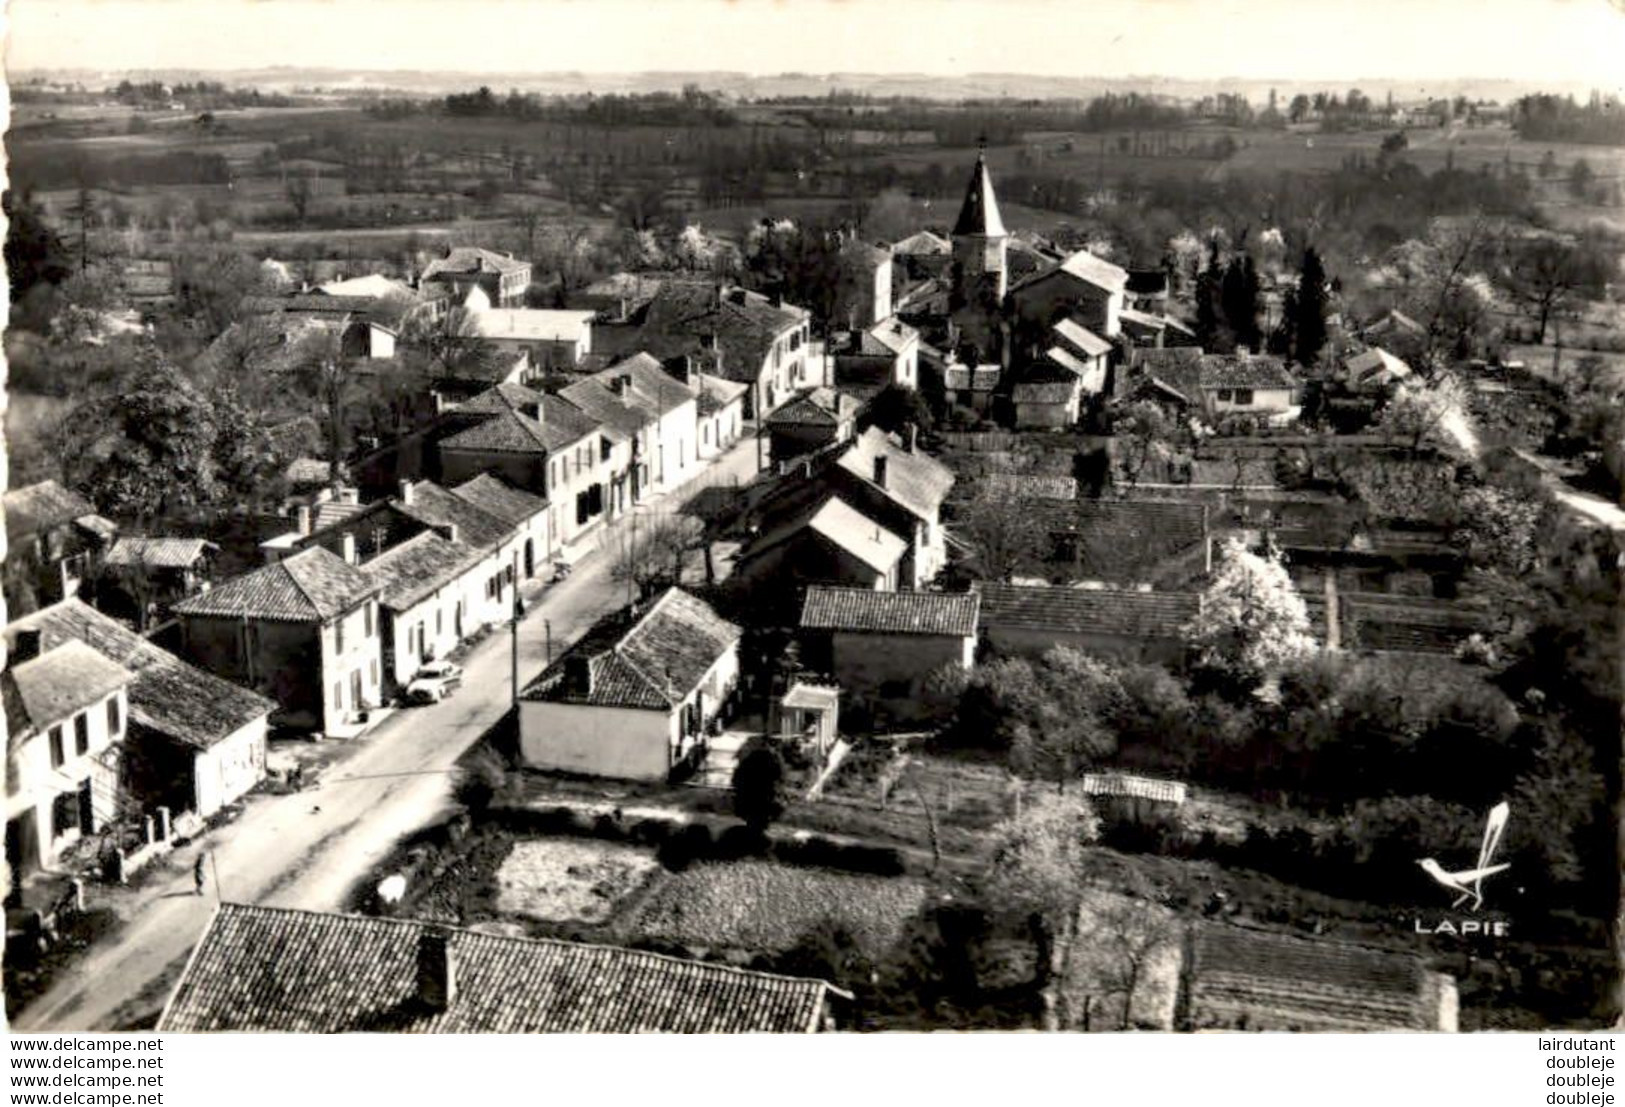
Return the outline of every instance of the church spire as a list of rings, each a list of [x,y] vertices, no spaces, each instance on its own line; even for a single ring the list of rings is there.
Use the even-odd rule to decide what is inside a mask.
[[[953,236],[1003,237],[1007,235],[998,207],[984,155],[980,150],[960,212],[952,231]]]

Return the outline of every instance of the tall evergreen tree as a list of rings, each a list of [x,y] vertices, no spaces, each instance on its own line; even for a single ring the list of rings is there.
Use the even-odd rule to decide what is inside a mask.
[[[1197,277],[1195,292],[1196,304],[1196,331],[1199,345],[1209,352],[1228,352],[1235,343],[1224,316],[1223,291],[1223,273],[1218,242],[1215,238],[1210,240],[1208,265]]]
[[[1326,346],[1328,335],[1326,322],[1329,300],[1326,275],[1323,263],[1314,247],[1309,247],[1305,252],[1300,273],[1295,302],[1293,323],[1294,339],[1293,358],[1299,365],[1308,366],[1313,364]]]
[[[1222,304],[1224,317],[1238,347],[1256,350],[1262,339],[1259,316],[1261,286],[1255,265],[1250,254],[1244,253],[1231,259],[1224,272],[1222,287]]]

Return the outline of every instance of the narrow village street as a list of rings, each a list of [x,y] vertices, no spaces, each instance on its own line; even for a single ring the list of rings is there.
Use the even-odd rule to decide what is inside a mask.
[[[475,646],[466,657],[463,687],[440,704],[399,710],[358,742],[352,754],[328,768],[317,786],[285,796],[251,796],[240,818],[171,856],[123,906],[125,922],[63,973],[52,988],[10,1020],[16,1031],[111,1030],[152,1017],[160,1007],[219,900],[327,911],[341,910],[351,888],[405,835],[433,819],[449,801],[455,763],[508,709],[512,697],[510,636],[503,627]],[[600,549],[584,558],[566,580],[544,586],[519,627],[519,678],[522,684],[541,670],[545,662],[549,624],[555,654],[606,613],[625,602],[624,585],[610,580],[611,545],[633,518],[628,515],[606,530]],[[757,441],[748,436],[682,488],[638,509],[638,515],[673,511],[710,487],[743,485],[756,474]],[[193,894],[193,864],[200,848],[212,854],[203,897]]]

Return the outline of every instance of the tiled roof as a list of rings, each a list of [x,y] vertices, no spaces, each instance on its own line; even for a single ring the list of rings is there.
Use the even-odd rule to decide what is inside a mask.
[[[1052,330],[1062,341],[1080,353],[1092,357],[1105,356],[1111,352],[1112,346],[1110,342],[1094,333],[1073,319],[1068,318],[1057,321]]]
[[[1413,370],[1405,361],[1380,348],[1373,347],[1348,359],[1345,363],[1346,381],[1353,386],[1379,386],[1410,377]]]
[[[1200,595],[1196,593],[1030,586],[985,582],[977,586],[981,594],[981,621],[984,627],[1046,631],[1067,634],[1097,634],[1165,639],[1179,639],[1183,628],[1200,612]]]
[[[893,318],[879,322],[864,332],[864,347],[876,342],[881,349],[874,352],[904,353],[911,343],[917,343],[919,339],[919,330],[897,319]]]
[[[530,263],[485,248],[461,246],[450,250],[446,257],[429,262],[421,277],[426,280],[443,273],[454,275],[470,275],[482,273],[514,273],[530,268]]]
[[[886,495],[921,519],[930,520],[935,518],[955,479],[950,469],[917,449],[912,452],[899,446],[881,430],[871,427],[858,437],[841,455],[837,463],[843,469],[873,485],[875,474],[875,459],[886,457]]]
[[[1027,473],[994,472],[987,474],[983,481],[985,488],[995,496],[1025,499],[1031,498],[1066,501],[1076,501],[1079,491],[1077,479],[1071,476]]]
[[[796,425],[835,426],[855,418],[861,405],[856,398],[828,387],[818,387],[780,406],[765,421],[770,425]]]
[[[317,485],[327,483],[331,477],[331,462],[315,458],[301,457],[289,462],[283,473],[284,479],[291,485]]]
[[[542,397],[543,418],[540,422],[515,410],[506,411],[441,441],[440,447],[457,450],[526,453],[541,453],[566,449],[599,430],[602,424],[565,399],[550,395]],[[495,402],[512,394],[503,392],[489,402]]]
[[[674,586],[648,606],[624,609],[601,620],[559,658],[523,693],[523,698],[580,704],[668,710],[683,700],[742,635],[739,627],[723,619],[703,601]],[[589,679],[581,680],[583,666]]]
[[[321,292],[330,296],[349,297],[363,297],[415,301],[419,298],[417,292],[405,281],[376,274],[370,274],[359,277],[333,280],[319,286]]]
[[[970,367],[954,363],[947,368],[945,374],[945,387],[956,390],[966,390],[982,392],[990,392],[995,389],[1002,374],[1001,366],[995,365],[981,365]]]
[[[1228,355],[1208,354],[1201,358],[1198,369],[1200,384],[1203,389],[1226,388],[1244,388],[1289,389],[1297,387],[1297,381],[1286,369],[1281,359],[1274,355],[1232,354]]]
[[[952,231],[954,237],[979,235],[993,237],[1007,235],[984,156],[979,154],[971,175],[962,205]]]
[[[1199,503],[1112,499],[1108,500],[1082,500],[1073,505],[1034,500],[1029,503],[1030,510],[1041,513],[1045,527],[1055,536],[1068,535],[1077,548],[1078,567],[1084,578],[1123,583],[1143,580],[1165,561],[1201,545],[1207,537],[1207,508]]]
[[[1439,975],[1428,972],[1416,955],[1208,922],[1196,924],[1189,972],[1191,1019],[1196,1028],[1245,1028],[1249,1030],[1351,1031],[1439,1029]]]
[[[1120,797],[1149,800],[1180,805],[1184,804],[1187,794],[1187,786],[1182,782],[1160,780],[1122,773],[1086,773],[1081,780],[1085,795]]]
[[[785,524],[761,535],[739,554],[742,559],[778,545],[803,530],[812,530],[879,572],[887,572],[897,565],[908,548],[907,542],[835,496],[830,496],[809,513],[798,516]]]
[[[808,588],[799,625],[804,629],[965,637],[975,636],[977,628],[979,598],[976,593],[880,592],[866,589],[813,586]]]
[[[559,310],[492,308],[468,313],[471,326],[482,337],[493,340],[579,342],[589,333],[596,312],[579,310]]]
[[[271,701],[183,661],[78,600],[69,599],[17,620],[8,630],[8,636],[21,627],[41,630],[46,648],[69,639],[85,643],[106,658],[136,675],[127,693],[132,721],[194,748],[206,749],[267,714],[276,707]]]
[[[323,293],[291,293],[282,295],[252,295],[244,297],[241,303],[241,311],[246,314],[302,314],[345,318],[354,315],[365,315],[383,306],[377,297],[349,295],[331,295]]]
[[[484,473],[449,489],[453,495],[470,503],[484,512],[513,526],[520,526],[545,511],[548,505],[544,498],[515,487],[495,475]]]
[[[431,527],[456,526],[458,541],[472,548],[489,552],[513,535],[513,525],[431,481],[422,480],[411,483],[411,504],[397,497],[390,502],[396,511]]]
[[[227,581],[174,606],[178,615],[259,619],[298,622],[323,622],[349,611],[380,589],[359,569],[322,547],[314,546]]]
[[[1042,271],[1027,279],[1023,284],[1030,284],[1056,273],[1065,273],[1094,286],[1109,292],[1122,292],[1126,287],[1128,276],[1126,271],[1112,263],[1096,256],[1086,250],[1080,250],[1070,255],[1055,268]]]
[[[679,337],[686,343],[696,344],[706,336],[713,336],[723,355],[719,374],[735,381],[754,382],[758,378],[774,341],[805,322],[806,314],[799,308],[777,306],[765,297],[739,289],[716,290],[708,286],[668,284],[662,287],[647,309],[645,331],[669,338]]]
[[[223,903],[209,924],[158,1023],[162,1031],[494,1033],[786,1033],[819,1030],[830,994],[845,995],[822,981],[772,975],[611,946],[494,935],[422,922]],[[442,1010],[423,1002],[417,986],[425,939],[444,941],[456,986]]]
[[[929,231],[920,231],[893,244],[891,252],[895,255],[946,255],[951,253],[951,241]]]
[[[495,415],[524,410],[544,401],[542,393],[516,383],[504,382],[495,385],[457,405],[456,409],[457,415]]]
[[[382,605],[398,612],[406,610],[462,576],[485,557],[483,553],[458,542],[452,542],[431,531],[425,531],[362,564],[361,571],[382,588],[379,599]]]
[[[197,538],[164,538],[126,536],[116,540],[106,555],[104,564],[117,567],[164,568],[189,568],[211,550],[217,548],[213,543]]]
[[[73,522],[79,518],[94,514],[95,507],[78,494],[67,489],[53,479],[5,492],[3,500],[7,537],[12,541]]]
[[[23,738],[53,724],[60,723],[129,684],[134,675],[87,645],[75,640],[63,640],[50,645],[41,644],[42,653],[32,659],[10,665],[0,676],[4,683],[4,702],[9,741],[13,746]]]
[[[596,421],[614,427],[629,435],[634,435],[663,416],[678,409],[694,398],[686,386],[665,372],[658,361],[649,354],[640,352],[582,380],[577,381],[562,389],[559,395]]]
[[[749,390],[749,385],[706,374],[701,374],[697,406],[698,413],[702,415],[711,415],[740,400]]]

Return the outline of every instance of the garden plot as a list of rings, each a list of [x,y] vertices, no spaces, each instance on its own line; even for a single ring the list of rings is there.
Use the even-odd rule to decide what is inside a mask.
[[[881,956],[897,943],[908,924],[925,906],[926,888],[922,882],[910,879],[864,876],[790,867],[763,861],[698,864],[684,872],[668,876],[619,926],[622,941],[647,937],[694,947],[741,949],[772,953],[790,949],[810,933],[844,929],[871,956]]]
[[[1177,916],[1162,905],[1092,888],[1081,903],[1067,972],[1061,984],[1065,988],[1074,1029],[1083,1029],[1086,1010],[1089,1030],[1112,1031],[1139,1028],[1172,1030],[1182,953],[1182,925]]]
[[[550,839],[517,842],[496,874],[496,908],[503,914],[550,922],[600,923],[606,920],[623,898],[643,885],[659,866],[651,855],[633,848],[596,842]]]

